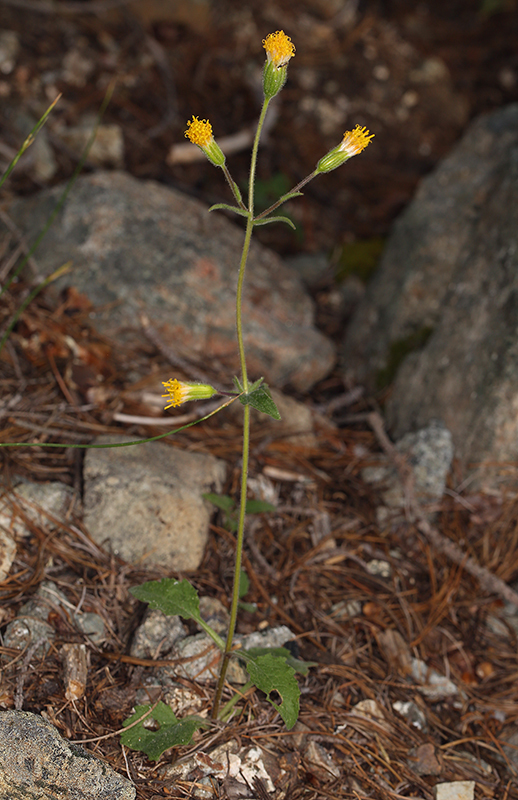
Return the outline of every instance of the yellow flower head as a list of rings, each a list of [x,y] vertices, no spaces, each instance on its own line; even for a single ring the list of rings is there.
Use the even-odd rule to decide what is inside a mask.
[[[273,63],[276,68],[286,66],[295,53],[295,48],[289,37],[282,30],[268,35],[263,41],[263,45],[267,55],[268,63]]]
[[[185,133],[185,137],[189,139],[192,143],[197,145],[202,148],[207,146],[213,138],[212,127],[208,120],[200,120],[194,115],[192,121],[188,121]]]
[[[172,379],[162,383],[168,392],[161,397],[166,397],[170,402],[166,405],[164,410],[181,405],[183,403],[192,400],[207,399],[218,393],[211,385],[202,384],[181,382],[176,379]]]
[[[187,129],[184,134],[191,142],[201,148],[205,155],[215,166],[222,167],[225,163],[225,157],[221,149],[214,139],[212,132],[212,126],[208,120],[200,120],[194,115],[193,119],[187,123]]]
[[[375,134],[369,134],[369,131],[364,127],[357,125],[353,131],[345,131],[342,142],[339,147],[341,151],[346,153],[350,157],[351,157],[360,153],[366,148]]]
[[[317,163],[316,173],[327,173],[337,168],[350,158],[360,153],[367,147],[374,135],[369,133],[366,128],[356,125],[355,129],[344,133],[342,142],[330,151]]]

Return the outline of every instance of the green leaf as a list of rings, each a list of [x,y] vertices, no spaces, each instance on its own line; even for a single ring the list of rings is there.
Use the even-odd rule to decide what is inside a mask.
[[[265,693],[268,700],[281,716],[289,730],[294,726],[298,718],[300,690],[295,677],[295,670],[284,660],[270,653],[259,656],[246,664],[246,668],[256,687]],[[269,696],[275,690],[281,697],[282,703],[280,706]]]
[[[298,659],[292,655],[288,648],[282,647],[271,648],[269,647],[255,647],[247,650],[239,651],[238,656],[245,652],[254,659],[260,656],[270,654],[278,658],[284,658],[287,663],[298,673],[306,676],[312,666],[317,666],[317,662],[309,662]]]
[[[282,196],[279,200],[280,203],[284,203],[290,199],[300,196],[303,196],[303,192],[298,191],[296,192],[291,192],[286,194]]]
[[[211,206],[208,210],[210,212],[214,210],[225,210],[234,212],[244,217],[250,216],[248,210],[243,209],[237,206],[233,206],[228,204],[219,203]]]
[[[228,496],[218,495],[214,493],[204,493],[202,497],[212,503],[223,512],[223,525],[232,532],[237,531],[238,525],[238,517],[236,505],[233,499]],[[246,500],[246,512],[251,514],[256,513],[271,512],[276,510],[274,506],[264,501],[258,500]]]
[[[238,202],[242,202],[242,197],[241,192],[238,185],[235,181],[232,181],[232,185],[234,194]]]
[[[251,384],[248,391],[249,394],[255,391],[260,386],[264,383],[264,379],[265,378],[261,377]]]
[[[242,567],[240,571],[239,584],[239,598],[243,597],[248,593],[250,586],[250,581],[246,572]]]
[[[249,514],[266,513],[270,513],[276,511],[276,507],[270,503],[260,500],[249,499],[246,503],[246,513]]]
[[[228,496],[218,495],[214,493],[205,493],[202,496],[211,502],[223,512],[223,524],[229,531],[233,532],[237,531],[238,526],[237,521],[236,505],[234,500]]]
[[[249,613],[254,614],[258,611],[256,603],[249,603],[247,602],[239,601],[238,605],[239,609]]]
[[[243,388],[237,376],[234,376],[233,379],[234,385],[235,385],[238,392],[238,393],[242,393],[243,392]]]
[[[213,504],[218,508],[223,511],[227,513],[231,512],[235,507],[235,502],[231,497],[223,495],[219,495],[214,493],[205,493],[201,496]]]
[[[194,619],[199,625],[213,640],[220,649],[224,651],[225,645],[223,640],[201,616],[199,609],[199,597],[193,586],[186,580],[179,581],[171,579],[163,579],[159,581],[151,581],[130,589],[131,594],[141,601],[147,602],[152,609],[160,609],[165,615],[178,615],[185,619]]]
[[[160,609],[165,615],[178,615],[185,619],[194,619],[200,622],[199,598],[195,588],[185,579],[181,581],[166,578],[159,581],[150,581],[138,586],[130,588],[130,593],[138,599],[149,604],[151,609]]]
[[[275,216],[258,219],[253,221],[254,226],[260,226],[272,223],[273,222],[283,222],[287,224],[294,230],[296,230],[296,227],[292,220],[285,216],[275,215]]]
[[[239,397],[240,402],[244,405],[250,405],[257,410],[270,416],[275,419],[280,420],[281,417],[272,397],[269,389],[266,384],[262,384],[259,388],[252,392]]]
[[[152,730],[145,727],[143,722],[122,733],[120,739],[121,743],[133,750],[143,751],[151,761],[157,761],[164,751],[172,747],[189,744],[195,731],[208,724],[199,717],[187,717],[181,720],[177,719],[171,708],[160,701],[151,713],[145,717],[156,721],[160,726],[158,730]],[[140,719],[152,707],[148,705],[138,705],[134,714],[123,722],[123,726],[126,727]]]

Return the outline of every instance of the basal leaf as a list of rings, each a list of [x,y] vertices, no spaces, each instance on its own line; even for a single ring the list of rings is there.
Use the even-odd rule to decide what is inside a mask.
[[[231,497],[224,495],[219,495],[215,493],[205,493],[201,496],[213,504],[218,508],[223,511],[227,513],[231,511],[235,508],[235,501]]]
[[[250,603],[242,601],[239,601],[238,605],[239,609],[249,613],[254,614],[258,611],[256,603]]]
[[[252,680],[257,687],[266,694],[268,700],[281,716],[285,723],[287,728],[291,729],[298,719],[300,690],[295,675],[295,670],[283,659],[270,653],[258,657],[246,663],[246,668]],[[281,696],[282,702],[279,706],[270,696],[274,690]]]
[[[239,598],[243,597],[248,593],[250,586],[250,581],[248,577],[247,573],[242,567],[240,571],[239,582]]]
[[[239,656],[244,652],[249,655],[253,660],[262,655],[271,654],[278,658],[283,658],[298,674],[307,675],[310,667],[317,665],[317,662],[310,662],[298,659],[285,647],[278,647],[274,648],[264,647],[258,647],[254,648],[250,648],[245,651],[240,651]]]
[[[252,392],[239,397],[240,402],[244,405],[249,405],[257,410],[270,416],[275,419],[280,420],[281,417],[267,385],[263,383],[260,387]]]
[[[179,581],[165,578],[160,581],[150,581],[130,589],[131,594],[138,599],[149,604],[151,609],[160,609],[165,615],[178,615],[185,619],[194,619],[200,622],[199,601],[198,594],[192,585],[186,580]]]
[[[156,731],[145,727],[143,722],[138,724],[121,734],[120,742],[131,749],[144,752],[150,760],[157,761],[164,751],[172,747],[189,744],[195,731],[208,723],[198,717],[187,717],[179,721],[170,707],[161,702],[145,718],[152,719],[160,725]],[[126,727],[143,717],[150,709],[150,705],[139,705],[132,716],[123,722],[123,726]]]
[[[246,503],[246,514],[268,513],[276,511],[276,507],[270,503],[262,500],[249,499]]]

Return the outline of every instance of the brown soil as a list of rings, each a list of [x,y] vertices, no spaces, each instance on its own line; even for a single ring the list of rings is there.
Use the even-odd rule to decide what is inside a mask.
[[[318,772],[259,692],[248,693],[231,725],[204,733],[195,744],[220,743],[231,737],[266,748],[285,771],[273,797],[281,799],[432,797],[437,782],[474,780],[476,798],[517,799],[516,770],[502,744],[517,725],[516,633],[488,626],[488,618],[503,607],[493,575],[510,584],[518,575],[517,507],[515,497],[457,493],[463,476],[454,471],[435,523],[435,541],[412,515],[394,525],[376,525],[376,498],[360,478],[361,468],[385,443],[368,399],[351,404],[348,424],[318,424],[318,447],[309,451],[289,443],[266,441],[257,430],[252,441],[252,474],[296,473],[300,480],[277,480],[282,510],[263,519],[245,556],[252,587],[246,601],[257,603],[258,613],[240,617],[240,630],[286,623],[298,634],[301,656],[318,663],[301,682],[301,720],[340,767],[340,779]],[[419,180],[451,148],[472,116],[518,99],[518,16],[513,1],[487,16],[475,2],[365,3],[351,24],[333,1],[243,3],[231,0],[216,3],[213,21],[152,2],[124,4],[93,14],[80,13],[89,3],[62,2],[63,12],[42,13],[43,0],[0,2],[4,28],[19,32],[20,48],[15,68],[0,79],[5,121],[2,157],[20,143],[16,117],[20,108],[36,119],[58,90],[64,94],[48,127],[58,167],[51,184],[69,176],[76,162],[59,140],[59,125],[73,126],[98,109],[112,75],[120,77],[105,119],[123,129],[126,169],[136,176],[157,179],[213,203],[226,199],[221,174],[205,162],[168,166],[167,156],[192,114],[209,118],[218,137],[237,133],[259,115],[255,85],[263,59],[261,38],[282,27],[298,48],[269,141],[261,151],[259,175],[265,193],[286,181],[289,188],[314,167],[315,158],[338,142],[344,129],[365,124],[377,137],[361,157],[309,186],[302,202],[289,208],[304,233],[298,237],[276,225],[260,235],[282,254],[331,249],[353,240],[386,235],[397,212],[408,202]],[[69,522],[55,530],[33,524],[30,538],[21,542],[10,575],[0,588],[3,627],[45,578],[53,579],[73,604],[104,615],[111,633],[102,648],[92,647],[86,695],[74,703],[65,700],[61,644],[83,640],[64,619],[52,617],[58,640],[45,661],[2,648],[1,706],[43,712],[66,737],[77,740],[114,735],[85,745],[135,781],[138,799],[192,797],[193,783],[161,781],[157,768],[138,752],[122,751],[117,733],[151,664],[134,664],[126,653],[142,609],[128,593],[128,587],[161,574],[137,570],[89,547],[76,517],[81,497],[81,451],[22,447],[1,449],[3,479],[7,487],[15,474],[38,480],[63,480],[77,490]],[[86,301],[72,292],[57,309],[42,294],[23,315],[1,357],[2,442],[87,442],[103,431],[149,437],[164,429],[119,424],[115,413],[144,414],[127,377],[137,361],[150,373],[170,373],[166,360],[153,346],[129,353],[90,330]],[[222,415],[175,438],[173,444],[213,453],[229,463],[228,494],[236,495],[241,443],[238,428]],[[216,517],[204,562],[193,580],[199,591],[229,602],[233,540]],[[432,702],[407,676],[408,652],[453,681],[462,691],[456,698]],[[9,181],[10,193],[32,193],[39,188],[29,161]],[[393,709],[395,701],[414,702],[426,715],[428,730],[419,730]],[[351,720],[351,708],[369,698],[383,708],[384,722]],[[26,285],[20,281],[4,296],[0,331],[25,297]],[[107,391],[94,408],[84,409],[81,387],[100,374]],[[78,68],[63,71],[64,54],[82,55],[91,67],[83,85],[78,85]],[[246,183],[248,155],[239,152],[228,161],[237,183]],[[359,601],[362,612],[350,620],[339,614],[338,602]],[[338,390],[339,380],[331,376],[312,397],[322,401]],[[82,341],[82,364],[74,363],[65,336]],[[389,576],[373,575],[366,567],[374,558],[389,563]],[[171,763],[189,750],[183,747],[163,755],[162,763]],[[463,558],[456,561],[446,544],[455,543]],[[487,570],[475,579],[472,564]],[[23,400],[9,408],[9,401],[21,393]]]

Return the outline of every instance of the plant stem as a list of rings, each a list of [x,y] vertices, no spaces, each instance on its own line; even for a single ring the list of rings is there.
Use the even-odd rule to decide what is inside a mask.
[[[222,167],[225,177],[235,199],[239,206],[244,210],[246,210],[246,206],[240,198],[237,192],[235,184],[225,163]]]
[[[286,195],[290,195],[298,191],[304,186],[312,180],[318,174],[316,170],[315,171],[302,180],[292,189]],[[264,218],[281,205],[286,202],[282,197],[267,209],[257,216],[255,219],[259,220]]]
[[[212,719],[217,718],[226,675],[231,653],[237,618],[239,598],[239,588],[244,538],[244,529],[246,510],[250,431],[250,405],[244,404],[241,490],[234,573],[233,588],[229,625],[212,712]],[[265,98],[261,112],[254,140],[251,159],[249,183],[248,216],[239,271],[236,298],[236,326],[241,372],[241,384],[245,393],[249,392],[249,386],[243,337],[242,318],[242,304],[244,280],[254,223],[253,219],[254,211],[254,188],[258,148],[261,132],[270,100]]]
[[[25,140],[8,167],[0,179],[0,187],[1,187],[16,165],[21,157],[32,143],[33,143],[37,134],[46,122],[49,115],[63,94],[59,93],[55,100],[51,104],[36,124]]]
[[[246,694],[254,685],[253,681],[249,680],[247,683],[242,686],[237,690],[233,696],[225,705],[221,710],[220,717],[223,721],[227,721],[234,707],[240,700],[244,698]]]
[[[253,221],[251,215],[247,220],[245,235],[238,278],[236,298],[236,326],[240,365],[241,371],[241,384],[245,393],[248,393],[249,386],[244,345],[244,341],[242,323],[242,301],[244,281],[246,265],[253,229]]]

